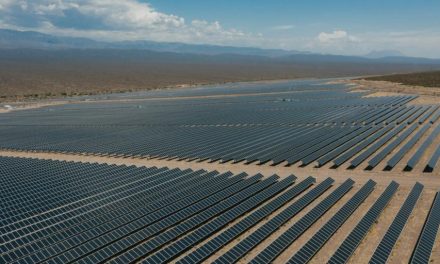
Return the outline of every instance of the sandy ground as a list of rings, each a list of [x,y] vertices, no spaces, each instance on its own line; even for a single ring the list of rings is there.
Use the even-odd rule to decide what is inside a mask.
[[[46,102],[42,101],[28,102],[18,102],[4,103],[0,104],[0,114],[3,113],[7,113],[13,111],[19,111],[23,110],[34,109],[50,106],[60,105],[67,104],[70,102],[66,100],[60,100],[58,101],[50,101]]]
[[[262,96],[282,94],[302,93],[305,91],[287,91],[283,92],[266,92],[256,93],[234,94],[222,94],[210,95],[188,96],[164,97],[159,97],[161,96],[156,97],[146,98],[128,98],[130,99],[124,98],[113,99],[99,100],[86,100],[76,101],[73,103],[82,103],[80,104],[95,103],[97,102],[102,103],[127,102],[132,102],[155,101],[159,100],[164,101],[186,100],[191,99],[204,99],[227,98],[241,97],[252,96]],[[313,90],[316,91],[329,91],[326,89],[321,90]]]
[[[413,105],[422,104],[436,104],[440,103],[440,88],[436,87],[428,87],[418,86],[402,85],[402,84],[384,81],[358,80],[341,80],[336,82],[339,83],[351,84],[353,91],[368,91],[373,92],[367,96],[386,96],[404,94],[408,94],[419,95],[419,97],[408,104],[415,104]]]
[[[228,244],[205,261],[207,262],[205,263],[211,263],[223,254],[229,250],[241,241],[265,224],[270,220],[273,216],[278,214],[294,203],[315,186],[313,186],[298,196],[294,199],[293,199],[283,206],[274,212],[271,216],[267,217],[258,223],[240,236]],[[260,247],[258,246],[253,250],[250,252],[258,252],[260,251]],[[262,246],[263,248],[268,245],[265,241],[263,241]],[[242,262],[246,262],[244,260],[248,258],[246,255],[242,261]],[[271,239],[267,239],[267,241],[272,241]],[[322,195],[325,196],[325,194]]]
[[[244,258],[240,260],[240,263],[246,263],[254,258],[264,249],[269,245],[289,228],[306,214],[313,208],[329,195],[335,188],[335,186],[332,186],[320,196],[310,204],[293,217],[283,225],[255,248],[247,254]],[[272,218],[269,217],[250,230],[243,236],[235,241],[234,245],[246,237],[260,227],[268,222]],[[290,202],[284,207],[276,211],[273,215],[277,215],[283,211],[292,204],[296,202],[296,200]],[[289,253],[289,248],[285,250]],[[218,255],[222,255],[220,251]],[[314,188],[315,186],[311,187]],[[316,183],[319,184],[319,182]]]
[[[240,217],[236,219],[227,225],[221,230],[217,232],[207,239],[189,250],[174,260],[173,259],[173,263],[174,263],[181,259],[202,246],[208,242],[208,241],[222,233],[226,229],[236,224],[251,214],[259,208],[264,206],[274,200],[285,192],[287,191],[301,181],[297,180],[294,185],[293,185],[284,191],[268,200],[257,208],[253,210],[248,212]],[[230,242],[226,247],[222,248],[215,254],[208,259],[207,262],[211,262],[224,253],[234,245],[235,245],[240,241],[247,235],[252,233],[257,228],[261,226],[261,223],[267,222],[263,219],[261,222],[250,229],[251,231],[246,232],[240,236],[236,239]],[[314,186],[308,188],[302,193],[287,203],[280,209],[276,211],[274,215],[279,212],[286,207],[296,201],[311,189]],[[266,220],[270,219],[270,216],[265,218]]]
[[[440,189],[439,172],[430,173],[402,172],[387,172],[379,173],[375,171],[365,171],[362,169],[351,170],[341,169],[328,169],[308,167],[290,167],[248,164],[250,165],[224,163],[226,164],[203,162],[192,162],[172,160],[144,159],[138,158],[105,157],[56,153],[30,152],[24,152],[0,150],[0,156],[47,159],[83,162],[92,162],[122,165],[122,164],[129,165],[153,167],[151,166],[187,169],[188,168],[195,170],[201,169],[210,170],[217,170],[220,172],[230,171],[234,173],[246,172],[251,175],[259,173],[268,176],[275,174],[284,177],[293,174],[301,180],[309,176],[313,176],[321,180],[328,177],[334,178],[336,182],[340,183],[344,181],[348,178],[352,178],[356,183],[361,184],[371,179],[377,182],[379,186],[388,185],[392,180],[396,180],[403,186],[412,186],[417,181],[425,185],[426,188],[435,190]]]
[[[100,103],[130,102],[156,101],[159,100],[172,101],[177,100],[200,99],[230,98],[233,97],[258,96],[263,96],[281,94],[303,93],[305,91],[286,91],[284,92],[266,92],[256,93],[234,94],[221,94],[211,95],[189,96],[165,97],[137,98],[131,98],[101,99],[90,99],[90,100],[70,98],[68,100],[58,99],[60,100],[55,99],[47,102],[41,101],[15,102],[4,102],[0,104],[0,114],[16,111],[41,108],[49,106],[61,105],[66,104],[87,104],[99,102]],[[323,89],[321,90],[313,90],[316,91],[328,91],[328,89]]]
[[[381,214],[377,220],[377,223],[369,231],[350,259],[348,263],[368,263],[372,256],[377,246],[380,242],[388,229],[406,197],[407,193],[410,188],[400,187]]]
[[[367,198],[358,208],[347,220],[337,231],[331,238],[331,243],[326,243],[322,248],[315,256],[311,262],[316,264],[323,263],[327,263],[332,256],[341,245],[345,239],[351,232],[353,229],[367,212],[381,194],[386,187],[382,187],[375,188],[371,194]]]
[[[411,188],[407,187],[400,187],[380,216],[378,220],[372,227],[358,248],[349,263],[368,263],[369,260],[389,227],[398,211],[399,211]],[[415,246],[418,236],[420,233],[428,211],[432,202],[435,192],[431,190],[425,190],[422,195],[406,226],[400,236],[389,260],[389,263],[407,263]],[[360,220],[367,212],[385,189],[385,186],[377,186],[367,198],[338,230],[314,257],[310,263],[326,263],[329,259]],[[361,185],[357,184],[352,189],[291,245],[273,262],[276,263],[284,263],[292,257],[340,208],[360,189]],[[334,186],[327,191],[267,238],[243,258],[238,263],[247,263],[254,258],[284,232],[293,225],[333,191],[338,186]],[[216,259],[271,219],[270,216],[225,247],[207,260],[205,263],[210,263]],[[434,262],[438,259],[437,251],[439,246],[439,242],[437,240],[431,260]],[[298,198],[276,211],[272,216],[280,213],[288,206],[297,200]]]
[[[399,238],[391,255],[388,260],[389,263],[397,264],[400,263],[408,263],[411,257],[412,252],[416,245],[418,237],[421,232],[429,210],[435,196],[435,192],[428,190],[424,190],[419,198],[419,199]],[[433,259],[439,260],[438,257],[433,256]],[[394,253],[398,251],[398,254]]]
[[[300,236],[276,259],[274,263],[285,263],[299,250],[300,250],[307,241],[314,236],[316,232],[320,230],[323,225],[328,222],[343,205],[359,190],[359,186],[355,186],[347,193],[335,204],[323,215],[311,226]],[[293,221],[290,221],[292,226],[295,223],[303,216],[315,206],[308,206],[306,212],[301,212],[301,216]],[[327,193],[330,194],[335,188]],[[282,232],[284,230],[279,230]]]

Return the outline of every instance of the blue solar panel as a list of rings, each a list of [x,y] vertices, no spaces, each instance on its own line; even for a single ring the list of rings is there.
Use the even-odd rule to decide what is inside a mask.
[[[300,219],[291,227],[287,230],[279,237],[275,240],[260,253],[257,257],[265,261],[272,261],[302,234],[340,199],[353,187],[354,182],[350,179],[346,181],[304,216]],[[223,255],[217,262],[224,262],[228,259],[223,259]],[[236,247],[240,247],[240,242]]]
[[[290,219],[301,211],[305,207],[322,194],[326,190],[327,190],[335,180],[328,178],[287,208],[278,214],[272,219],[259,228],[220,257],[214,263],[229,263],[237,261],[280,227]],[[353,182],[349,181],[333,192],[331,196],[325,200],[326,202],[321,207],[332,203],[332,201],[338,198],[351,188]]]
[[[396,216],[393,221],[391,225],[375,251],[369,263],[385,263],[390,255],[393,248],[396,243],[398,238],[410,216],[423,189],[423,185],[416,183]]]
[[[361,220],[346,238],[330,259],[328,263],[336,264],[343,263],[347,263],[349,259],[360,244],[362,240],[373,225],[379,216],[391,199],[397,190],[398,186],[397,182],[392,182],[384,191],[381,195],[364,216]]]
[[[305,263],[311,260],[311,259],[331,237],[369,195],[373,190],[376,184],[374,181],[369,180],[356,194],[338,210],[328,222],[324,224],[314,236],[304,245],[300,248],[298,252],[294,254],[288,263]],[[254,263],[259,263],[258,260],[259,255],[255,259]],[[266,260],[268,259],[262,258]]]
[[[418,263],[429,263],[432,251],[437,234],[439,229],[440,221],[440,214],[437,212],[440,212],[440,196],[438,191],[428,216],[413,253],[410,262],[415,264]]]

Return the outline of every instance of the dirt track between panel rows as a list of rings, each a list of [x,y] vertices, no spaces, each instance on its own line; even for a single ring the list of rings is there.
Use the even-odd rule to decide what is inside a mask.
[[[425,185],[426,188],[436,190],[440,189],[439,173],[391,172],[365,171],[361,169],[349,170],[342,168],[335,169],[291,166],[293,167],[262,165],[256,165],[252,164],[246,165],[240,163],[236,164],[229,163],[221,164],[217,162],[213,163],[205,162],[194,162],[171,160],[148,159],[136,158],[108,157],[54,153],[32,152],[6,151],[0,151],[0,156],[46,159],[66,161],[115,164],[118,165],[130,165],[152,167],[151,166],[199,170],[199,169],[212,170],[216,170],[220,172],[230,171],[234,173],[246,172],[250,175],[260,173],[266,176],[276,174],[280,176],[287,176],[293,174],[300,178],[304,178],[308,176],[313,176],[321,180],[327,177],[332,177],[338,182],[342,182],[349,178],[355,180],[357,184],[362,184],[371,179],[377,182],[379,186],[388,185],[392,180],[396,180],[403,186],[413,186],[417,181]]]

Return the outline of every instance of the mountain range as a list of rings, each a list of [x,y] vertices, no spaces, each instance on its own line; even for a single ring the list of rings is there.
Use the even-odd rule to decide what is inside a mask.
[[[344,62],[367,63],[403,63],[431,65],[440,65],[440,59],[435,59],[408,57],[404,56],[401,52],[393,50],[373,51],[363,56],[347,56],[327,54],[321,54],[304,51],[276,49],[267,49],[252,47],[240,47],[213,45],[197,44],[190,44],[170,42],[140,41],[128,41],[110,42],[100,41],[84,38],[57,36],[31,31],[19,31],[4,29],[0,29],[0,49],[25,49],[48,50],[67,50],[71,49],[90,50],[144,50],[156,52],[163,52],[183,54],[214,55],[235,55],[267,57],[282,61],[289,61],[293,60],[297,62],[307,61],[308,62]]]
[[[260,56],[275,57],[286,56],[294,54],[306,54],[309,52],[290,51],[279,49],[265,49],[249,47],[239,47],[227,46],[211,45],[189,44],[173,42],[137,41],[125,41],[111,42],[97,41],[85,38],[57,36],[31,31],[19,31],[4,29],[0,29],[0,49],[123,49],[146,50],[162,52],[188,53],[208,55],[235,54],[255,56]]]

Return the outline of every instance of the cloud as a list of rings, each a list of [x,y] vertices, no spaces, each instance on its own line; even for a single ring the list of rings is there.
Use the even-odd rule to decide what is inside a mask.
[[[347,55],[356,54],[356,52],[363,44],[361,38],[354,36],[343,30],[335,30],[332,32],[322,32],[318,34],[316,38],[311,41],[308,45],[309,48],[316,51],[324,53],[331,53],[336,54]]]
[[[85,22],[92,22],[87,24],[87,29],[92,30],[133,30],[140,29],[163,30],[169,28],[177,28],[184,25],[184,19],[174,15],[170,15],[158,12],[148,4],[130,0],[121,1],[113,0],[36,0],[18,1],[0,0],[0,13],[4,21],[9,22],[11,26],[22,27],[37,27],[49,23],[58,28],[85,29]]]
[[[57,35],[83,37],[107,41],[130,40],[152,40],[156,41],[243,46],[255,46],[269,48],[278,48],[313,51],[312,52],[352,55],[359,55],[366,54],[373,50],[395,49],[412,56],[440,57],[440,50],[437,45],[440,41],[440,32],[438,28],[425,29],[417,31],[395,32],[386,31],[360,32],[349,32],[343,28],[332,31],[324,31],[306,30],[302,27],[287,24],[268,27],[267,30],[270,37],[257,33],[250,33],[234,28],[226,28],[218,21],[211,21],[196,19],[188,21],[184,18],[177,15],[161,12],[142,0],[0,0],[0,28],[5,28],[19,30],[28,30]],[[294,27],[298,34],[288,34]]]
[[[349,35],[346,31],[340,30],[336,30],[330,33],[323,32],[319,33],[318,38],[319,42],[324,43],[328,43],[342,41],[347,41],[356,42],[360,40],[356,37]]]
[[[382,31],[376,32],[366,32],[358,35],[363,39],[362,47],[365,51],[389,49],[397,50],[408,56],[418,56],[436,58],[440,58],[440,50],[438,46],[440,42],[440,31],[437,29],[426,29],[418,31],[411,31],[389,32]]]
[[[363,32],[359,32],[354,35],[344,30],[337,30],[328,33],[324,32],[319,33],[316,37],[307,44],[303,45],[304,49],[324,53],[329,53],[345,55],[364,55],[369,53],[374,50],[396,50],[408,56],[418,56],[436,58],[440,58],[440,52],[438,48],[438,43],[440,43],[440,31],[437,29],[426,29],[418,31],[405,31],[393,32],[385,31]]]
[[[0,27],[21,30],[33,30],[46,33],[84,37],[107,40],[141,40],[145,39],[161,41],[181,41],[197,43],[202,42],[207,43],[230,44],[246,42],[252,43],[260,35],[247,33],[234,29],[224,29],[218,21],[211,22],[202,20],[195,20],[188,22],[182,17],[157,11],[150,4],[133,0],[8,0],[0,0]]]
[[[295,28],[295,25],[294,25],[288,24],[290,25],[280,25],[274,26],[270,29],[277,31],[282,31],[289,30]]]

